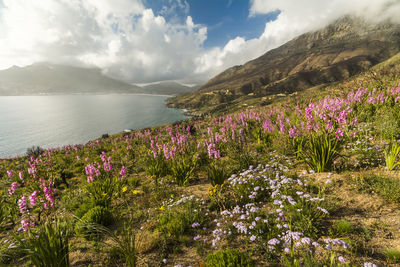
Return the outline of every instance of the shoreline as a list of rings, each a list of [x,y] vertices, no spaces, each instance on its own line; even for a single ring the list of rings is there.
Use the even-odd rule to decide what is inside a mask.
[[[135,128],[137,129],[127,128],[123,129],[116,132],[105,132],[105,134],[109,134],[110,136],[114,135],[125,134],[149,128],[158,127],[183,121],[188,120],[195,118],[201,118],[195,115],[191,115],[191,111],[186,109],[177,108],[168,106],[166,102],[164,102],[164,106],[169,109],[173,109],[178,110],[187,118],[171,122],[151,125],[147,127]],[[75,146],[86,145],[91,142],[102,138],[101,134],[100,136],[92,138],[86,142],[78,143],[69,143],[61,144],[57,146],[52,146],[48,147],[44,145],[37,145],[45,150],[62,149],[63,147],[70,146]],[[38,146],[34,144],[25,148],[25,152],[8,155],[0,155],[0,160],[10,160],[18,158],[26,157],[26,150],[33,146]],[[169,95],[143,94],[107,94],[110,95],[142,95],[169,97],[173,96]],[[35,96],[62,96],[61,94],[57,95],[51,94],[53,95],[32,95]],[[73,95],[95,95],[93,94],[67,94],[68,96]],[[67,95],[63,94],[65,97]],[[100,94],[95,94],[98,95]]]
[[[105,93],[65,93],[55,94],[51,93],[47,94],[48,93],[38,94],[31,94],[11,95],[0,95],[0,97],[17,97],[36,96],[76,96],[74,95],[81,96],[87,96],[94,95],[92,96],[105,95],[140,95],[155,96],[172,97],[177,96],[175,95],[165,95],[161,94],[141,93],[109,93],[103,92]]]

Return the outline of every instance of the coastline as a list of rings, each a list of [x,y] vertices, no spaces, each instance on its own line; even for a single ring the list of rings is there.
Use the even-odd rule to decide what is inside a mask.
[[[141,93],[116,93],[114,92],[110,93],[104,92],[100,92],[98,93],[62,93],[58,94],[52,93],[30,94],[9,95],[0,95],[0,97],[8,97],[27,96],[68,96],[75,95],[79,96],[94,95],[141,95],[154,96],[173,97],[177,95],[165,95],[161,94]]]
[[[26,156],[26,150],[33,146],[39,146],[46,150],[59,149],[68,146],[85,145],[93,141],[97,140],[101,138],[101,134],[94,133],[92,137],[78,142],[63,140],[56,144],[42,144],[39,142],[33,142],[28,146],[23,148],[15,145],[15,149],[5,149],[0,155],[0,160],[4,160],[17,158],[21,158]],[[170,107],[166,104],[165,100],[161,100],[160,105],[168,109],[172,109],[181,114],[183,118],[175,118],[177,119],[172,121],[166,122],[161,120],[153,124],[146,126],[130,127],[127,124],[126,127],[121,127],[119,130],[115,131],[111,129],[107,130],[104,130],[103,134],[116,135],[125,134],[129,132],[142,130],[148,128],[158,127],[183,121],[192,119],[195,116],[191,116],[191,114],[189,110]],[[133,95],[144,96],[167,97],[171,97],[171,95],[142,94],[107,94],[110,95]],[[103,94],[69,94],[69,96],[74,95],[79,96],[94,95],[105,95]],[[36,96],[64,96],[60,94],[58,95],[51,94],[53,95],[33,95]],[[15,143],[10,140],[7,144],[11,144]]]

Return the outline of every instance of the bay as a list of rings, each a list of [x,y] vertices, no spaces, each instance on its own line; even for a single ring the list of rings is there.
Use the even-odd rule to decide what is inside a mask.
[[[24,154],[29,147],[38,146],[45,148],[51,148],[71,144],[83,144],[106,133],[111,134],[121,132],[125,129],[137,129],[170,123],[188,118],[180,110],[167,108],[164,101],[169,96],[147,95],[57,95],[35,96],[0,96],[0,158],[10,157]]]

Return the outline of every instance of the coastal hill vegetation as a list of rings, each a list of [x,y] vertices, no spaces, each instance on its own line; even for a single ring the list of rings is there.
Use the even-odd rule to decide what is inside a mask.
[[[268,103],[270,98],[276,95],[291,95],[312,87],[326,87],[336,82],[340,82],[371,68],[400,52],[400,26],[386,21],[376,24],[357,17],[346,16],[319,30],[303,34],[281,46],[267,52],[263,55],[242,65],[230,68],[211,79],[194,92],[181,96],[169,99],[169,106],[179,108],[192,109],[194,114],[220,112],[251,99],[261,99],[263,103]]]
[[[267,98],[243,96],[241,100],[205,116],[162,126],[103,136],[84,145],[72,145],[44,150],[32,147],[25,156],[0,160],[0,228],[0,263],[7,266],[276,266],[394,266],[400,264],[400,182],[399,178],[400,130],[400,54],[395,53],[371,67],[344,78],[339,82],[302,89],[295,94],[271,94]]]

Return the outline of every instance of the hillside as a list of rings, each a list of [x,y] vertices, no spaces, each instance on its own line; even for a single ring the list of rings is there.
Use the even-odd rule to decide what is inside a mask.
[[[159,82],[161,83],[149,84],[151,85],[142,86],[144,92],[150,93],[153,94],[159,94],[176,95],[180,95],[192,92],[195,88],[187,86],[178,83],[176,82]]]
[[[233,66],[210,80],[193,93],[180,97],[170,99],[170,107],[195,109],[205,112],[216,110],[237,99],[245,97],[262,97],[277,94],[289,94],[294,92],[321,85],[327,85],[353,76],[391,57],[400,51],[400,26],[389,23],[372,24],[360,19],[345,17],[320,30],[304,34],[275,49],[269,51],[260,57],[240,66]]]
[[[24,67],[19,67],[15,66],[5,70],[0,71],[0,95],[25,95],[48,94],[92,93],[136,93],[140,92],[141,88],[106,76],[102,74],[100,69],[90,69],[44,63],[38,63]]]
[[[26,266],[35,260],[40,263],[51,261],[54,266],[216,266],[223,261],[241,261],[237,266],[324,266],[397,266],[400,262],[400,205],[399,156],[400,120],[400,53],[366,71],[328,88],[307,89],[295,96],[274,98],[265,106],[237,107],[234,112],[103,137],[86,144],[46,150],[35,149],[28,151],[30,157],[0,159],[0,230],[0,264],[7,266]]]

